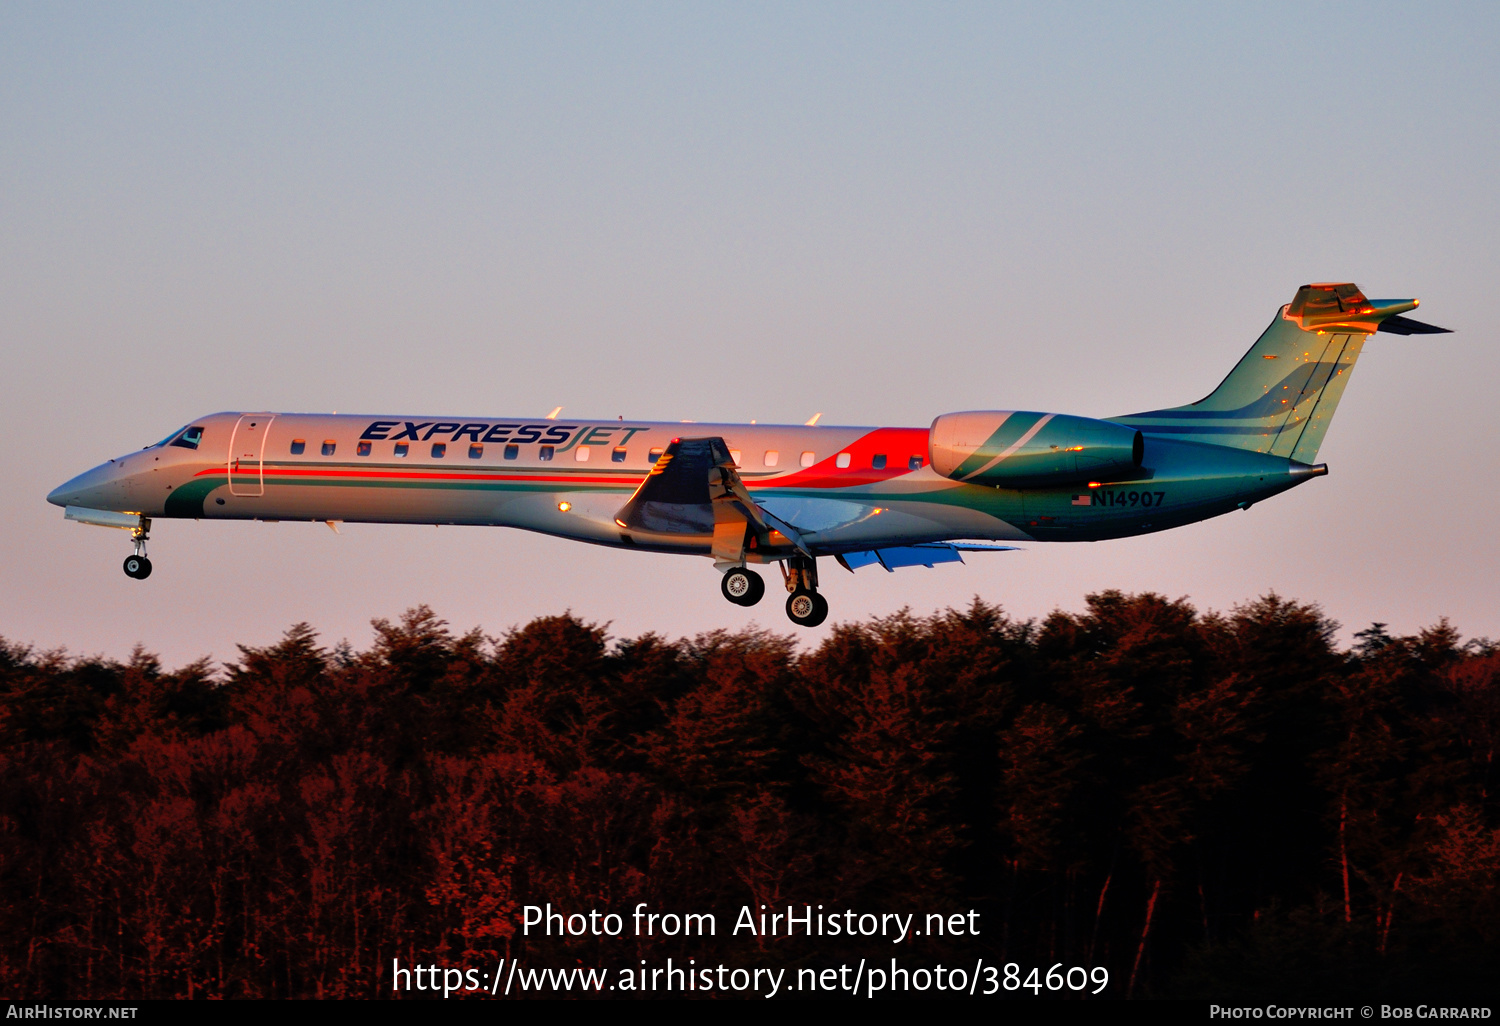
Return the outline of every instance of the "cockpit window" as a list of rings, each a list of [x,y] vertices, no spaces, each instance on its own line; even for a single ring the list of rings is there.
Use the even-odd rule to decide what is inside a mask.
[[[204,429],[202,426],[191,426],[179,434],[170,444],[173,446],[196,450],[201,442]]]

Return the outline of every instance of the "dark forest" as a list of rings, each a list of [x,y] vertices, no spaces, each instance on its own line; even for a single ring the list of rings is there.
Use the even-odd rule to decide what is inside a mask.
[[[815,648],[764,630],[620,639],[568,615],[537,619],[498,638],[454,631],[424,606],[376,627],[370,650],[325,645],[307,624],[223,667],[201,661],[171,672],[142,650],[125,663],[0,645],[0,989],[9,998],[388,997],[393,963],[489,966],[508,956],[531,964],[625,966],[668,957],[799,968],[897,954],[914,965],[974,956],[1023,966],[1108,966],[1107,997],[1351,1001],[1484,998],[1500,976],[1500,807],[1492,793],[1500,718],[1500,650],[1486,641],[1464,643],[1446,621],[1409,637],[1372,625],[1345,651],[1318,607],[1267,596],[1226,613],[1202,613],[1183,600],[1110,592],[1089,596],[1083,611],[1018,622],[993,605],[843,624]],[[804,904],[878,912],[978,911],[982,933],[893,949],[888,938],[732,938],[727,928],[740,906]],[[719,934],[702,938],[522,936],[521,907],[546,902],[563,911],[716,911]]]

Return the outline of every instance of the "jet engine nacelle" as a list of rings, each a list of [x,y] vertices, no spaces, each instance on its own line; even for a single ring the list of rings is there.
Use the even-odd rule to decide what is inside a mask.
[[[1140,431],[1111,422],[1066,415],[1013,411],[979,411],[946,414],[935,419],[929,433],[929,453],[933,469],[944,476],[962,482],[1012,488],[1039,487],[1079,482],[1119,480],[1137,476],[1143,460],[1143,439]]]

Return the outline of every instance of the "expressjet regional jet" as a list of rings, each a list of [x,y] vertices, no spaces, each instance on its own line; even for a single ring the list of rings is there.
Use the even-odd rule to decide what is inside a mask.
[[[153,520],[190,518],[509,526],[610,546],[711,557],[727,600],[749,607],[766,589],[751,564],[778,563],[788,592],[787,614],[799,626],[822,624],[829,607],[818,591],[817,557],[831,557],[849,571],[872,565],[893,568],[961,561],[961,552],[1010,548],[980,542],[1100,540],[1160,531],[1244,508],[1328,471],[1314,460],[1365,340],[1376,331],[1410,335],[1446,331],[1403,316],[1417,300],[1368,300],[1354,284],[1313,284],[1302,287],[1221,384],[1205,399],[1183,406],[1103,419],[1024,411],[962,412],[939,415],[929,428],[732,425],[478,417],[366,416],[227,412],[200,418],[151,447],[109,461],[67,482],[47,496],[74,521],[129,530],[135,545],[124,572],[140,580],[152,572],[144,548]]]

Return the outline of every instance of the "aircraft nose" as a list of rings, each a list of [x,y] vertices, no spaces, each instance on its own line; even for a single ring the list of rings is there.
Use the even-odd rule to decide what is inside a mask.
[[[114,475],[110,464],[106,464],[76,476],[48,493],[47,502],[59,506],[79,506],[97,509],[110,509],[120,504],[124,498],[124,489]]]

